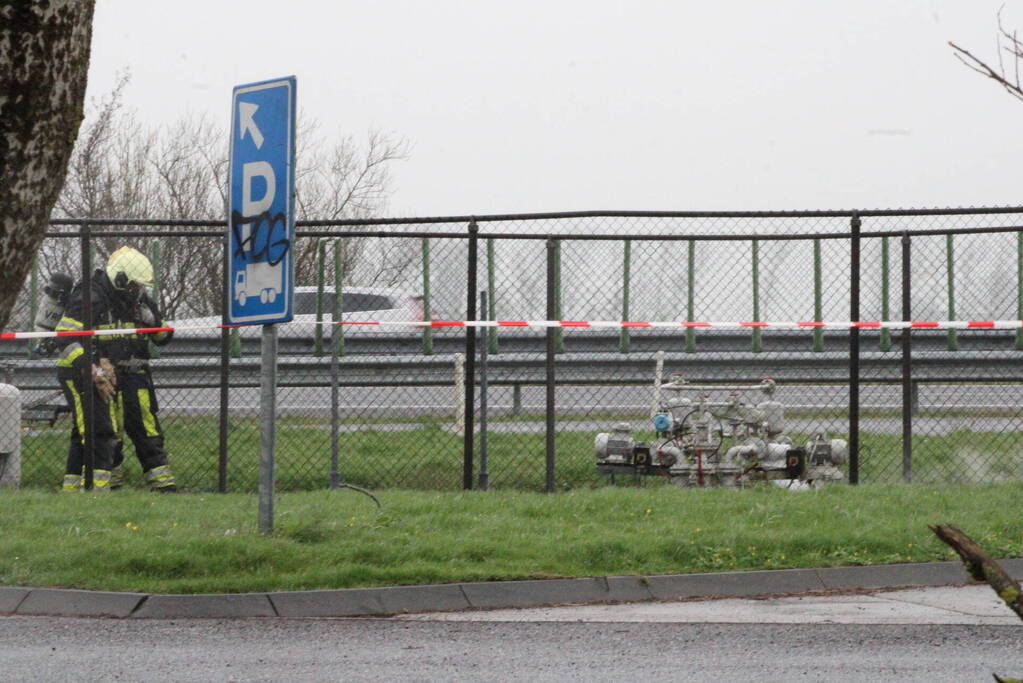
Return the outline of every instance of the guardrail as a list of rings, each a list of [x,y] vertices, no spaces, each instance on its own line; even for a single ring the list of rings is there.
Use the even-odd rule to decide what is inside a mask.
[[[795,357],[751,352],[722,354],[673,352],[663,354],[664,375],[679,371],[695,383],[742,379],[756,381],[769,376],[780,382],[812,384],[849,382],[848,353],[826,352]],[[425,357],[390,355],[345,357],[338,361],[338,386],[437,386],[453,384],[456,354],[437,354]],[[982,352],[960,351],[953,354],[915,353],[912,361],[913,381],[979,382],[1023,381],[1020,352]],[[612,385],[636,385],[652,383],[657,362],[657,353],[635,352],[627,355],[600,353],[567,353],[557,356],[555,384]],[[220,388],[220,358],[162,358],[151,361],[154,380],[158,388]],[[492,385],[544,384],[546,380],[546,358],[539,354],[506,354],[489,358],[487,382]],[[278,361],[278,386],[326,387],[331,385],[330,359],[307,356],[284,357]],[[57,389],[53,360],[18,361],[11,371],[11,382],[25,392]],[[861,354],[861,381],[866,382],[902,382],[902,360],[897,354],[870,352]],[[259,357],[232,359],[229,366],[230,386],[258,386],[261,366]]]
[[[696,351],[687,351],[688,332],[684,330],[673,332],[658,330],[631,331],[629,353],[620,353],[620,332],[605,330],[575,330],[563,337],[564,353],[603,353],[625,358],[633,354],[661,351],[684,351],[688,354],[750,353],[751,330],[702,330],[698,332],[700,344]],[[358,329],[345,331],[343,356],[379,355],[382,349],[397,355],[427,357],[462,352],[466,346],[463,332],[443,334],[434,329],[431,354],[423,354],[421,333],[397,331],[385,334]],[[816,337],[804,331],[779,330],[761,334],[762,353],[814,354],[826,352],[844,352],[848,361],[849,335],[848,330],[830,330],[822,333],[820,351],[814,348]],[[203,335],[190,330],[186,333],[178,333],[170,344],[159,349],[161,357],[219,358],[221,346],[219,330]],[[506,330],[500,330],[500,353],[490,353],[492,359],[513,354],[545,354],[546,337],[543,330]],[[957,351],[1016,351],[1016,330],[992,330],[957,335]],[[288,325],[279,329],[278,350],[280,356],[311,356],[330,359],[329,340],[322,355],[314,353],[316,339],[309,334],[289,336]],[[901,349],[901,331],[859,330],[861,349],[885,350],[897,355]],[[946,330],[914,330],[912,334],[914,353],[948,352]],[[0,361],[28,359],[27,342],[16,340],[1,340],[0,345]],[[259,357],[259,326],[239,336],[241,357]]]

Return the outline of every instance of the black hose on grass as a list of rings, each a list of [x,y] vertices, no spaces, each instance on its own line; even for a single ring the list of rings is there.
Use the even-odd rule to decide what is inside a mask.
[[[338,487],[350,489],[356,491],[365,495],[372,499],[376,504],[378,508],[378,511],[382,511],[382,506],[380,502],[371,492],[367,490],[354,485],[349,484],[345,483],[338,483]]]

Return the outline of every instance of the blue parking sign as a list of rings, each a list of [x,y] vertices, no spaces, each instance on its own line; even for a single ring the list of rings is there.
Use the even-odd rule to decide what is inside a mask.
[[[230,156],[228,235],[230,255],[226,276],[229,295],[228,319],[231,324],[265,324],[287,322],[293,318],[294,242],[294,200],[296,81],[294,75],[274,80],[236,86],[233,91]]]

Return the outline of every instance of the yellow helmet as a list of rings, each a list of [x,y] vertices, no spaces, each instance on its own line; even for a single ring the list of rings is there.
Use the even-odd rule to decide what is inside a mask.
[[[133,248],[125,246],[118,249],[111,254],[106,265],[106,272],[111,281],[117,289],[128,289],[133,282],[139,287],[151,287],[154,282],[154,273],[152,265],[148,258],[140,252]]]

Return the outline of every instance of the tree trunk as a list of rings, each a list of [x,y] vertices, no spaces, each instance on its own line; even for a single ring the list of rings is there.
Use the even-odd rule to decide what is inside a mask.
[[[89,61],[94,0],[14,0],[0,3],[0,330],[6,326],[16,298],[46,231],[50,214],[64,180],[67,165],[81,122]]]

